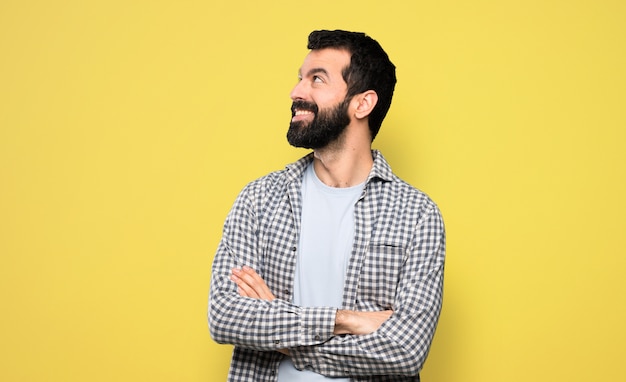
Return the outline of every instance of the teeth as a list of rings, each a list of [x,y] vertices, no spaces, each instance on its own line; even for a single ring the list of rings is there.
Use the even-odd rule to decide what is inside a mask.
[[[296,116],[300,115],[311,114],[312,114],[312,112],[307,110],[296,110],[295,113]]]

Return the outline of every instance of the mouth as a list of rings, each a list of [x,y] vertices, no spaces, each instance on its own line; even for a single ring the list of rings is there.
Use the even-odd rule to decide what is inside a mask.
[[[308,119],[314,117],[316,113],[316,109],[315,105],[304,105],[301,101],[300,104],[296,103],[292,106],[292,122]]]
[[[295,110],[293,114],[292,119],[291,121],[294,122],[306,120],[311,118],[314,114],[312,111],[308,110]]]
[[[293,114],[294,117],[297,116],[312,115],[313,113],[313,111],[309,110],[296,109]]]

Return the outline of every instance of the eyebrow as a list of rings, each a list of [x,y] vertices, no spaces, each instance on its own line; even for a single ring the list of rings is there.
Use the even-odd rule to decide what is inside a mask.
[[[306,77],[309,77],[313,75],[321,73],[327,76],[329,76],[329,74],[327,70],[323,68],[312,68],[306,73]],[[300,72],[299,70],[299,75],[302,76],[301,70]]]

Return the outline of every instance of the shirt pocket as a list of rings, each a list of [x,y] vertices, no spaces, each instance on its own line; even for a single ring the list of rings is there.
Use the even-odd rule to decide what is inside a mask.
[[[395,300],[396,291],[405,257],[405,247],[397,243],[385,242],[379,242],[375,243],[371,243],[364,259],[363,266],[361,269],[359,302],[362,308],[381,309],[388,309],[392,308]]]

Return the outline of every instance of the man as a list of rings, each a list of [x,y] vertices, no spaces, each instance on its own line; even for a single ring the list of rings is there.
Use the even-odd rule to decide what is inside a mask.
[[[441,310],[445,245],[444,227],[438,207],[424,194],[396,177],[380,152],[370,147],[390,106],[396,80],[395,67],[378,43],[363,33],[340,31],[315,31],[309,35],[309,51],[299,72],[299,81],[292,91],[292,118],[287,137],[290,145],[312,149],[312,153],[297,162],[248,184],[240,194],[227,218],[213,265],[209,309],[210,332],[216,342],[235,345],[228,381],[317,381],[325,379],[363,381],[419,381],[419,373],[427,356]]]

